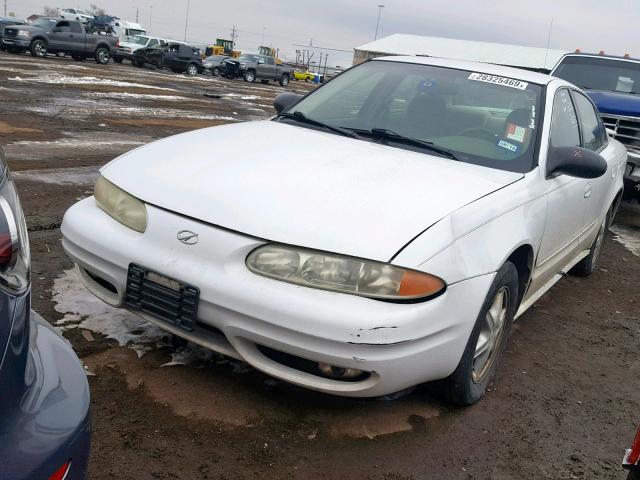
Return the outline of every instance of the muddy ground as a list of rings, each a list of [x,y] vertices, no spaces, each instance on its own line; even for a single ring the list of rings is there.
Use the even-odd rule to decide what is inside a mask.
[[[640,207],[626,202],[617,220],[603,251],[600,268],[588,279],[566,277],[516,323],[497,380],[482,402],[468,409],[454,409],[436,400],[425,386],[399,399],[348,400],[314,393],[276,381],[240,363],[191,348],[173,348],[166,336],[125,313],[104,307],[81,289],[62,250],[59,226],[66,207],[91,193],[97,169],[117,155],[152,140],[194,128],[264,118],[272,114],[271,100],[283,88],[201,76],[194,78],[114,64],[105,66],[56,58],[41,59],[0,53],[0,140],[18,184],[29,227],[33,260],[33,307],[64,332],[90,371],[94,433],[89,475],[91,479],[243,479],[247,478],[394,479],[624,479],[619,463],[640,421],[640,302],[638,298],[640,271]],[[288,90],[305,92],[313,86],[294,82]]]

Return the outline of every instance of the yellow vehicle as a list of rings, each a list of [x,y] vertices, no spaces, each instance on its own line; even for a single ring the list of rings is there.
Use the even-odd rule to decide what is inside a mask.
[[[205,50],[204,56],[205,58],[210,56],[217,55],[224,55],[225,53],[224,47],[219,45],[208,45]]]
[[[304,80],[305,82],[314,81],[315,79],[315,74],[311,72],[307,71],[302,72],[298,71],[294,71],[294,79],[297,80]]]

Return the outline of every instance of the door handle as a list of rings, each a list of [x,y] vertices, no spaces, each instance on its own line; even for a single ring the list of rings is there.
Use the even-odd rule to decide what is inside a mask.
[[[591,196],[592,192],[592,183],[590,182],[586,185],[584,193],[584,198],[588,198]]]

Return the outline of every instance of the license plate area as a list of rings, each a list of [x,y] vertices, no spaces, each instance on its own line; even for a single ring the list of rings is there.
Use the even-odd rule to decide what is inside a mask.
[[[175,279],[166,276],[136,264],[131,263],[128,268],[125,302],[128,307],[139,310],[152,316],[168,322],[186,331],[193,331],[197,318],[198,301],[200,292],[198,288]]]

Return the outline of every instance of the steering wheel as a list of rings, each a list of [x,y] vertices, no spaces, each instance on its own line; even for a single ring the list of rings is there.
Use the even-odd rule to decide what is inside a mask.
[[[471,127],[465,129],[458,134],[461,136],[467,136],[487,141],[491,143],[495,142],[498,136],[493,132],[483,127]]]

